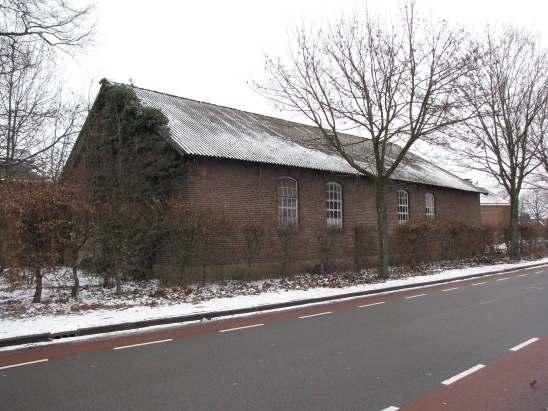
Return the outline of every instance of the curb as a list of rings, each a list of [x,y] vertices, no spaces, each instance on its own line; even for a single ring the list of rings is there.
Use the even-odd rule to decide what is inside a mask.
[[[10,338],[0,339],[0,348],[24,344],[52,341],[70,337],[95,335],[119,331],[125,331],[159,325],[183,323],[205,319],[209,320],[221,317],[259,312],[324,302],[401,290],[464,280],[513,271],[548,265],[546,262],[523,267],[509,268],[502,270],[479,273],[449,279],[435,280],[412,284],[388,287],[380,289],[360,291],[294,301],[233,309],[169,317],[100,326],[80,328],[75,330],[52,333],[44,333]]]

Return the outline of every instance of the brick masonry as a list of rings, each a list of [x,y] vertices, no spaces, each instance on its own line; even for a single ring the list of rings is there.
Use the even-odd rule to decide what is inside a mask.
[[[284,248],[279,233],[277,190],[278,178],[290,177],[298,181],[298,210],[299,220],[295,234],[291,237],[290,252],[291,267],[282,267],[287,271],[318,269],[327,256],[322,240],[326,234],[326,183],[333,181],[343,185],[343,225],[341,230],[333,235],[334,245],[327,254],[336,265],[348,267],[356,263],[355,232],[357,226],[370,235],[366,248],[370,248],[369,256],[374,256],[376,248],[376,219],[374,185],[370,179],[311,170],[230,160],[200,157],[189,160],[189,173],[181,188],[180,196],[195,210],[224,217],[232,224],[233,232],[229,240],[219,240],[216,247],[224,250],[215,250],[218,256],[210,268],[211,276],[218,277],[215,272],[232,277],[231,273],[241,272],[247,266],[248,244],[243,233],[245,228],[251,226],[262,227],[267,233],[264,245],[253,262],[255,270],[279,271],[281,263],[285,259]],[[410,222],[425,220],[425,193],[430,192],[435,195],[436,215],[437,221],[458,221],[470,224],[480,224],[480,194],[418,184],[394,182],[388,191],[387,201],[389,224],[392,233],[397,226],[397,189],[405,189],[409,192]],[[166,245],[158,258],[157,270],[170,272],[176,250]],[[392,250],[393,254],[397,254],[399,250]]]
[[[484,226],[493,228],[493,229],[502,231],[509,227],[510,221],[510,205],[501,204],[491,205],[487,204],[481,205],[481,224]]]

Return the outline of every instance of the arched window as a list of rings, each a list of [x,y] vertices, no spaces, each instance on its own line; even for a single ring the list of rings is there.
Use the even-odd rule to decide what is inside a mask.
[[[435,218],[435,199],[433,194],[431,193],[426,193],[425,196],[425,207],[426,207],[425,211],[426,217],[427,219],[432,220]]]
[[[278,199],[279,221],[281,226],[295,225],[298,221],[298,192],[297,181],[288,177],[283,177],[278,180]]]
[[[398,221],[401,225],[401,223],[405,223],[409,221],[409,196],[407,191],[403,190],[399,190],[398,193]]]
[[[342,227],[343,214],[342,201],[342,186],[335,182],[328,182],[326,185],[326,206],[327,226]]]

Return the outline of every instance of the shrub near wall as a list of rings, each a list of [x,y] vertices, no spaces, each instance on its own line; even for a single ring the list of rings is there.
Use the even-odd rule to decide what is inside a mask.
[[[232,250],[231,244],[234,239],[234,230],[231,224],[222,214],[207,210],[191,210],[183,205],[173,204],[169,207],[171,225],[166,235],[166,240],[162,243],[160,251],[157,256],[157,263],[162,264],[161,258],[170,257],[170,269],[164,268],[157,272],[157,276],[166,284],[179,284],[202,283],[218,280],[225,280],[224,275],[208,272],[207,267],[219,264],[227,259]]]
[[[548,227],[540,224],[533,223],[529,224],[520,224],[519,228],[520,230],[520,237],[521,253],[525,256],[532,255],[545,256],[548,252]],[[506,231],[505,236],[507,243],[509,237],[508,233]]]
[[[439,260],[452,260],[460,258],[477,256],[487,251],[494,244],[494,237],[491,229],[476,225],[470,225],[458,222],[422,222],[414,224],[407,224],[399,226],[393,236],[394,252],[396,260],[400,263],[407,264],[412,266],[421,263]]]

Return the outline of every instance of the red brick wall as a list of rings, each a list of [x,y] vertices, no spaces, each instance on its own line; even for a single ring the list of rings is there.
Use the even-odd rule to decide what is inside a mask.
[[[326,182],[334,181],[343,185],[343,226],[341,232],[336,235],[338,244],[334,257],[352,260],[354,253],[354,231],[356,226],[361,226],[371,233],[371,239],[375,238],[376,213],[373,183],[370,179],[310,170],[218,159],[196,158],[191,161],[189,175],[181,190],[181,194],[194,209],[225,216],[234,225],[234,237],[218,246],[227,248],[218,264],[242,264],[245,260],[247,244],[241,232],[244,227],[251,224],[265,228],[268,233],[264,249],[257,263],[279,262],[283,255],[278,234],[277,181],[281,177],[291,177],[298,181],[298,208],[299,222],[295,236],[292,259],[316,262],[321,258],[320,237],[325,232],[326,224]],[[425,192],[432,192],[435,197],[437,219],[442,220],[454,220],[472,224],[480,224],[479,194],[416,184],[395,182],[389,191],[388,197],[389,223],[392,230],[397,226],[397,190],[403,188],[409,192],[410,212],[410,222],[425,220]],[[169,256],[163,256],[162,262],[169,265]],[[377,246],[373,239],[370,246],[373,253]]]
[[[480,209],[481,211],[481,225],[492,228],[498,230],[503,230],[509,227],[510,221],[510,205],[481,205]]]

